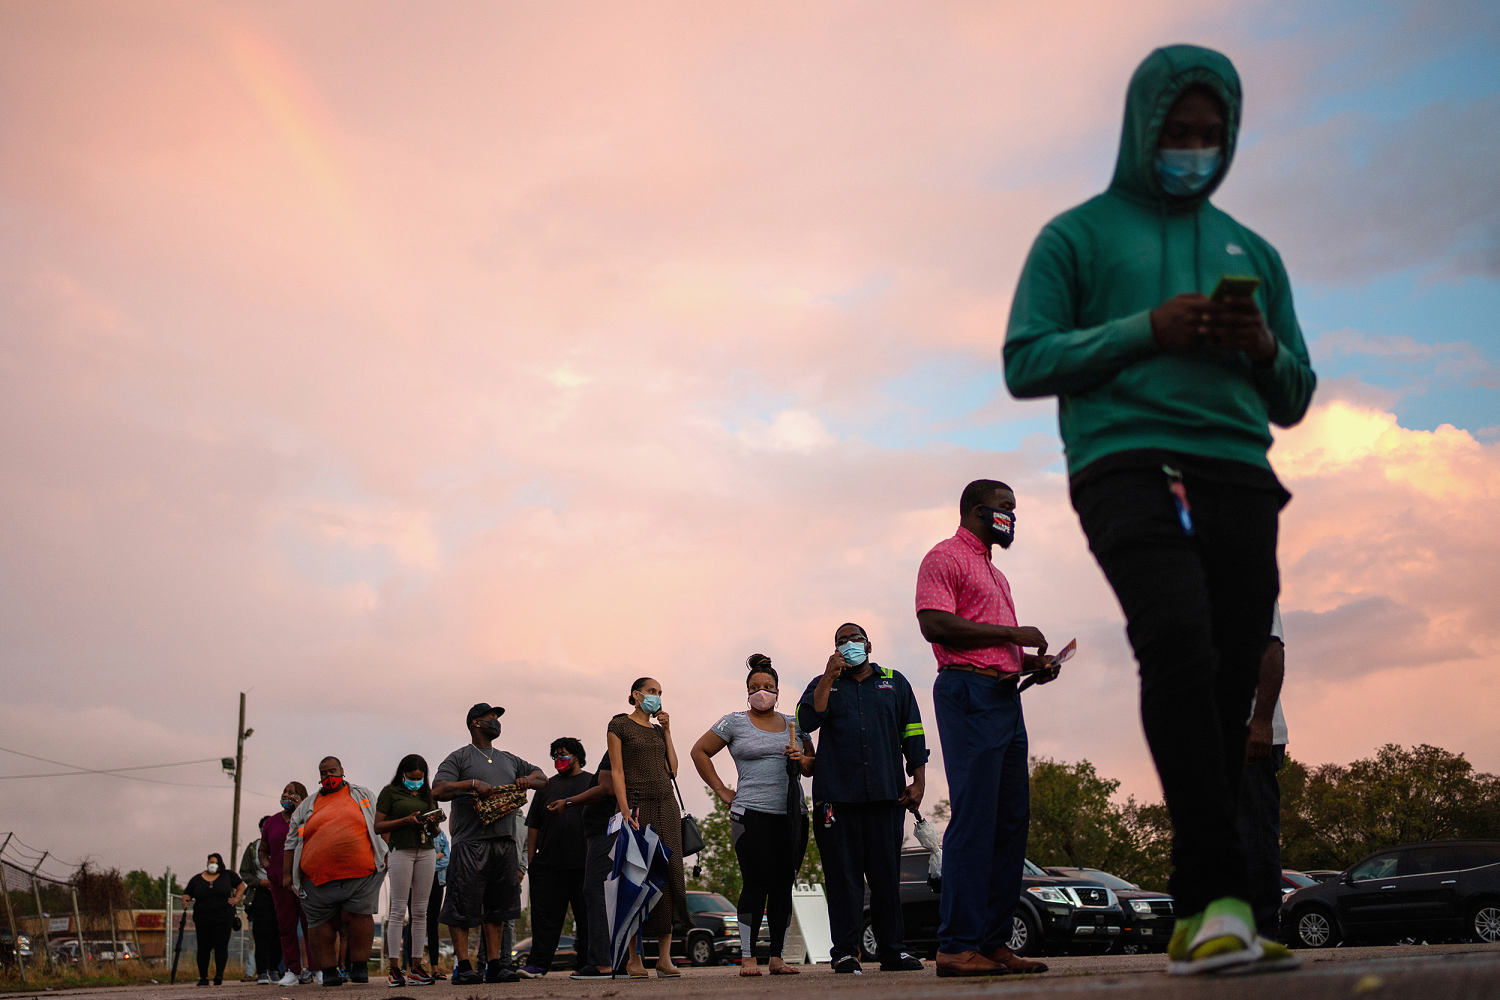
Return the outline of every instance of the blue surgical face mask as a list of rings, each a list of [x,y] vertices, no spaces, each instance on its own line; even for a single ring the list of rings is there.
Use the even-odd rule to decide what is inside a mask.
[[[862,643],[850,641],[837,646],[837,651],[851,667],[858,667],[866,661],[867,655],[866,646]]]
[[[1184,197],[1198,194],[1211,182],[1218,172],[1222,161],[1222,151],[1218,146],[1200,149],[1158,149],[1155,161],[1156,174],[1164,192],[1173,196]]]
[[[419,791],[425,783],[423,779],[416,780],[403,778],[403,784],[405,788],[413,792]]]
[[[640,703],[640,707],[648,714],[655,714],[660,711],[662,704],[660,696],[654,694],[644,695]]]

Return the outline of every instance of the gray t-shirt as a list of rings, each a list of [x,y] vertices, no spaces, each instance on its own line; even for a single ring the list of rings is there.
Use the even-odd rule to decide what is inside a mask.
[[[767,732],[760,729],[750,720],[748,712],[736,712],[725,716],[711,727],[711,731],[725,742],[737,767],[738,777],[735,797],[729,809],[734,816],[748,811],[784,815],[787,811],[788,789],[787,759],[783,752],[788,743],[789,717],[782,715],[783,725],[778,732]],[[812,744],[806,734],[798,733],[805,753],[812,753]],[[799,794],[799,811],[805,812],[806,806]]]
[[[494,786],[513,784],[519,776],[531,774],[537,767],[512,753],[491,748],[482,750],[470,743],[450,753],[439,766],[433,776],[433,782],[478,780]],[[481,824],[473,808],[471,794],[465,790],[451,801],[450,837],[453,844],[474,840],[493,839],[516,839],[515,816],[524,811],[524,806],[488,825]]]

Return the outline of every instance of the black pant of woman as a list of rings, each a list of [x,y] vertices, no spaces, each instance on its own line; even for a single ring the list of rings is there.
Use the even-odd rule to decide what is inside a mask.
[[[809,826],[807,818],[801,815],[771,814],[748,810],[730,820],[734,848],[742,873],[743,885],[737,906],[741,935],[742,957],[753,957],[763,912],[769,923],[771,957],[781,958],[792,909],[792,886],[806,850]]]
[[[232,931],[232,924],[230,920],[199,922],[195,916],[194,923],[197,946],[197,960],[200,982],[208,980],[209,957],[212,953],[215,968],[213,981],[216,986],[222,984],[223,972],[227,964],[229,942]]]
[[[279,973],[282,962],[280,938],[274,906],[269,890],[261,889],[254,894],[247,912],[251,922],[254,944],[254,961],[258,973],[276,977]]]

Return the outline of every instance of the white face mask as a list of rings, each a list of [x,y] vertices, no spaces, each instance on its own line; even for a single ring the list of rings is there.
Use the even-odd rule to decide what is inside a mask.
[[[207,870],[209,874],[216,874],[219,870],[219,865],[214,862],[210,862],[207,866]]]

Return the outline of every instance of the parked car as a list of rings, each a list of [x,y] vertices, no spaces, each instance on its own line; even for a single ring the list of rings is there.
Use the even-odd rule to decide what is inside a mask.
[[[552,970],[570,970],[577,967],[577,955],[574,938],[569,935],[560,935],[555,955],[549,967]],[[517,966],[529,965],[532,937],[528,936],[515,944],[510,960]]]
[[[1472,938],[1487,943],[1500,943],[1500,841],[1434,841],[1375,852],[1343,873],[1336,882],[1303,887],[1284,897],[1280,912],[1281,934],[1291,945],[1306,947],[1329,947],[1345,941],[1393,941],[1411,937],[1424,940]]]
[[[1125,918],[1113,891],[1097,881],[1051,875],[1029,861],[1024,862],[1021,891],[1013,919],[1013,931],[1009,946],[1014,953],[1025,956],[1069,950],[1105,951],[1121,936]],[[910,847],[902,851],[900,893],[907,949],[915,954],[936,955],[941,878],[928,880],[928,852],[922,847]],[[863,960],[874,961],[876,943],[867,900],[861,946]]]
[[[86,942],[86,956],[90,961],[99,962],[134,959],[140,956],[127,943],[99,940]],[[80,960],[79,941],[75,938],[53,942],[52,948],[54,960],[61,964],[77,964]]]
[[[1318,883],[1336,882],[1342,873],[1341,871],[1333,870],[1308,870],[1303,873]]]
[[[1175,923],[1173,897],[1167,893],[1142,889],[1129,881],[1099,869],[1051,866],[1045,870],[1051,874],[1097,882],[1112,890],[1118,899],[1125,922],[1117,947],[1119,951],[1129,954],[1165,950]]]
[[[1318,880],[1305,873],[1287,869],[1283,869],[1281,875],[1281,893],[1283,897],[1301,888],[1319,884]]]
[[[31,962],[33,955],[31,940],[26,934],[14,935],[10,930],[0,930],[0,967],[10,967],[17,964],[17,954],[22,962]]]

